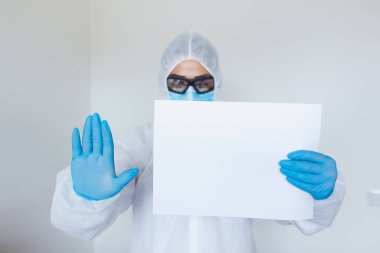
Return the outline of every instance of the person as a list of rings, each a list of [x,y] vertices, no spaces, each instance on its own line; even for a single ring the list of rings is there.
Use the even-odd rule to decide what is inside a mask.
[[[112,224],[118,216],[132,206],[133,210],[133,235],[130,253],[170,253],[174,252],[221,253],[254,253],[255,249],[251,218],[153,215],[152,201],[153,145],[153,133],[151,124],[135,127],[114,143],[109,125],[96,114],[88,116],[85,123],[81,142],[78,129],[74,129],[72,137],[73,154],[71,165],[58,173],[51,211],[51,223],[57,228],[73,236],[87,240],[93,239]],[[221,84],[221,75],[216,50],[210,42],[200,34],[192,31],[179,34],[169,45],[163,53],[159,77],[161,96],[171,99],[182,100],[197,100],[211,101],[219,99]],[[279,170],[291,184],[311,194],[314,199],[314,218],[306,220],[276,221],[282,224],[292,224],[306,235],[312,235],[330,226],[335,218],[344,197],[345,189],[344,180],[337,170],[335,161],[331,157],[312,151],[300,150],[291,153],[283,160],[279,162]],[[124,247],[121,241],[119,247]]]

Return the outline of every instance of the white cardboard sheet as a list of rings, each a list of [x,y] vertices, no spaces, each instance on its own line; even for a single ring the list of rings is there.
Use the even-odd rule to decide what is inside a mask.
[[[291,152],[299,149],[318,150],[321,120],[321,105],[307,104],[300,104],[204,101],[182,101],[156,100],[154,116],[153,205],[153,213],[163,215],[182,215],[240,217],[287,220],[301,220],[313,218],[313,200],[311,196],[288,183],[280,172],[278,162]]]

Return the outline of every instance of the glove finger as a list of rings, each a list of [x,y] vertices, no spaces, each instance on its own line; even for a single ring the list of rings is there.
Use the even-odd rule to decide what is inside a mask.
[[[282,160],[278,163],[281,167],[286,169],[304,173],[319,174],[323,172],[323,169],[321,165],[316,163],[306,161],[286,160]]]
[[[306,161],[318,163],[323,163],[326,159],[328,157],[320,153],[314,151],[304,150],[297,150],[299,151],[295,151],[288,154],[288,157],[289,159]]]
[[[102,153],[102,149],[103,145],[102,140],[101,121],[100,117],[98,113],[95,113],[92,118],[92,128],[93,146],[93,153],[101,155]]]
[[[286,176],[295,180],[299,180],[298,181],[310,184],[315,185],[323,183],[326,181],[326,178],[320,175],[312,174],[308,173],[304,173],[286,169],[285,168],[281,168],[280,171],[282,173]]]
[[[111,158],[113,158],[114,154],[114,147],[112,135],[110,128],[107,121],[103,119],[102,124],[102,128],[103,146],[103,156],[108,156]]]
[[[86,156],[87,155],[92,152],[92,117],[93,116],[89,115],[86,120],[83,130],[82,139],[82,144],[83,152]]]
[[[73,132],[72,133],[72,157],[76,157],[81,155],[82,153],[82,148],[80,140],[80,136],[78,128],[74,128]]]

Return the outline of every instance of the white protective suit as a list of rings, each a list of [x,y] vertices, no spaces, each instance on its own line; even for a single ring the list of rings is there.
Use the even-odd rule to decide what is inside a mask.
[[[115,141],[115,165],[117,174],[127,169],[136,167],[140,169],[140,173],[118,194],[108,199],[97,201],[87,200],[77,195],[74,191],[69,167],[58,173],[51,211],[51,222],[57,228],[71,235],[88,240],[94,238],[113,223],[121,213],[125,211],[132,205],[133,211],[133,233],[131,253],[255,253],[255,245],[253,236],[251,219],[246,218],[178,216],[152,215],[153,132],[152,125],[144,125],[135,128],[120,139]],[[215,77],[216,93],[217,97],[221,82],[221,76],[216,51],[209,41],[199,34],[191,32],[185,32],[176,37],[164,52],[161,61],[160,82],[162,95],[167,96],[166,78],[173,68],[182,60],[191,59],[197,60]],[[314,199],[314,219],[299,221],[277,221],[282,224],[294,224],[303,234],[310,235],[329,227],[332,223],[339,209],[345,193],[345,185],[339,173],[332,196],[327,199],[318,201]]]

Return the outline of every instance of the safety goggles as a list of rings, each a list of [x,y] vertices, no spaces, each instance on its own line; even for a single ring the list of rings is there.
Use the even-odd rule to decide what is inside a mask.
[[[172,74],[167,77],[167,86],[170,92],[171,91],[180,94],[184,94],[191,85],[199,95],[200,94],[201,94],[209,92],[213,90],[214,90],[214,77],[208,74],[200,76],[198,76],[193,79],[187,79],[183,76],[181,76]]]

